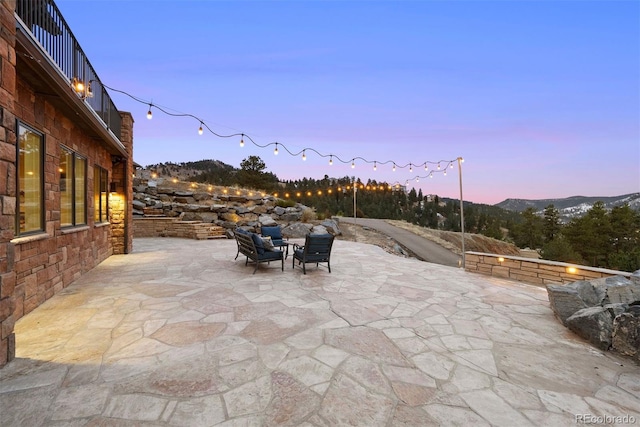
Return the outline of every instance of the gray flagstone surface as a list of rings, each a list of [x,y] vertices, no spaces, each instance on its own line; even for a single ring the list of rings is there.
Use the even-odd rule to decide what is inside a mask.
[[[581,424],[640,425],[640,368],[630,360],[595,349],[564,328],[551,312],[545,288],[465,272],[461,269],[396,257],[373,245],[335,241],[330,274],[325,267],[309,265],[306,276],[287,259],[283,273],[278,263],[262,264],[254,276],[240,256],[235,262],[236,244],[230,240],[201,241],[161,238],[135,239],[134,253],[110,258],[16,323],[17,358],[0,371],[0,426],[345,426],[471,426],[561,426]]]

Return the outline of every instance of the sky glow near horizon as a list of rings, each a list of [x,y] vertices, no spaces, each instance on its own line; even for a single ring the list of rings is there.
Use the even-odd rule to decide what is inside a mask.
[[[153,120],[146,120],[147,106],[110,91],[117,108],[134,115],[134,160],[141,165],[216,159],[236,167],[251,154],[264,159],[268,170],[283,180],[347,176],[404,184],[441,197],[459,198],[458,167],[427,179],[423,168],[401,169],[358,162],[353,170],[349,162],[355,157],[403,164],[464,158],[462,178],[464,200],[492,205],[508,198],[545,199],[575,196],[614,196],[640,191],[640,2],[636,1],[241,1],[57,0],[57,5],[104,84],[176,112],[195,114],[218,134],[247,133],[261,146],[276,141],[295,152],[307,147],[348,160],[345,165],[306,151],[307,161],[288,155],[281,147],[276,157],[272,148],[258,148],[248,142],[240,149],[239,138],[219,138],[207,132],[199,136],[197,119],[169,117],[154,109]]]

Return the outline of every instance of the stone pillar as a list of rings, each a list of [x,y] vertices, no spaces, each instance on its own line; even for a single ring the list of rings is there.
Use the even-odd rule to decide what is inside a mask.
[[[131,114],[127,112],[121,112],[122,123],[120,139],[124,146],[128,154],[127,158],[122,160],[113,167],[111,180],[115,185],[115,191],[110,194],[109,204],[110,212],[111,234],[111,241],[113,250],[113,254],[123,254],[130,253],[132,249],[133,237],[133,214],[132,209],[133,193],[132,180],[133,172],[133,118]]]
[[[11,241],[15,235],[16,211],[16,122],[14,112],[14,101],[16,89],[15,22],[14,15],[15,1],[1,1],[0,6],[0,368],[15,357],[14,311],[15,307],[14,291],[16,282],[16,276],[14,268],[14,247]]]

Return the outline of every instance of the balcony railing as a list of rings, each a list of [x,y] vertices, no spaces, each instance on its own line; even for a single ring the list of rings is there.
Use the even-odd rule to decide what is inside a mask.
[[[82,94],[86,102],[96,113],[116,138],[120,139],[121,119],[118,111],[96,73],[53,0],[17,0],[16,9],[16,14],[25,25],[27,30],[40,45],[63,74],[68,78],[70,83],[76,80],[84,83],[86,89]]]

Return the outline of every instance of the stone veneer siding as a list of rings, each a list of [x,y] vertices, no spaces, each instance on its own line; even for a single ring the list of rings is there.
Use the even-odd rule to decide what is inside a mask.
[[[130,156],[118,166],[113,166],[111,155],[103,145],[91,137],[74,123],[75,118],[67,116],[55,108],[43,94],[36,93],[27,81],[22,78],[16,62],[15,39],[16,25],[14,15],[15,2],[3,0],[0,4],[0,368],[15,357],[14,323],[115,252],[126,253],[131,250],[132,234],[127,232],[132,218],[130,202],[132,195],[131,181],[124,178],[133,174],[132,147],[132,131],[133,119],[129,113],[121,113],[124,125],[121,140]],[[43,233],[25,236],[16,236],[16,118],[44,134],[45,143],[44,184],[44,202],[45,220]],[[69,228],[60,228],[59,163],[62,143],[87,159],[87,225]],[[122,198],[121,206],[116,204],[115,209],[121,209],[115,225],[94,223],[93,175],[96,164],[107,170],[110,178],[120,178],[119,191]]]
[[[465,270],[498,277],[502,277],[537,285],[568,283],[580,280],[587,280],[618,275],[630,277],[632,273],[552,261],[512,256],[473,252],[465,252]],[[572,267],[576,269],[573,274],[567,270]],[[505,261],[499,261],[500,257]]]

